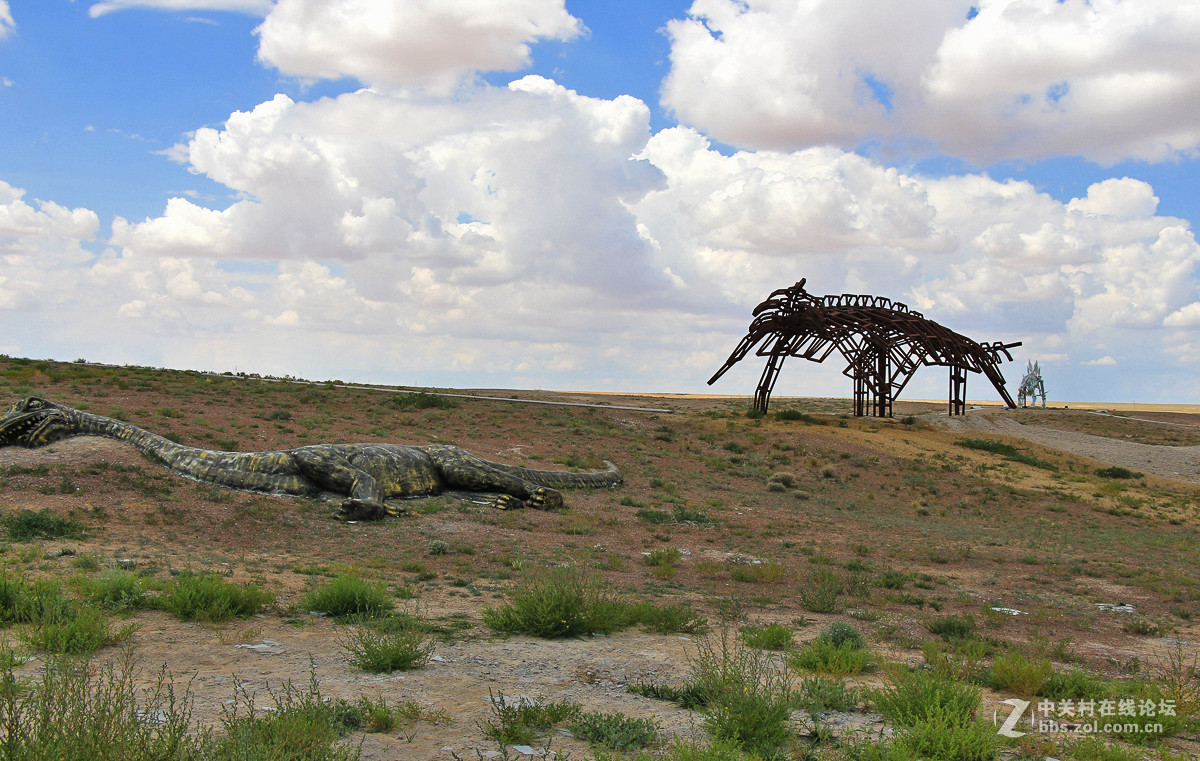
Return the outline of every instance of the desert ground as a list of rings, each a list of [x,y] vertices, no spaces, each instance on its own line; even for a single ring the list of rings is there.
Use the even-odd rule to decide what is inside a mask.
[[[129,636],[94,653],[96,665],[132,658],[147,682],[165,665],[176,685],[193,695],[195,722],[215,726],[241,690],[263,707],[286,682],[307,686],[315,675],[324,697],[418,703],[425,713],[389,732],[354,732],[346,738],[367,759],[472,759],[513,753],[485,734],[494,694],[579,703],[585,710],[657,719],[662,750],[680,738],[705,739],[704,713],[630,692],[633,684],[685,684],[705,639],[775,623],[788,627],[798,648],[838,620],[861,629],[879,667],[844,680],[853,687],[879,685],[889,664],[926,667],[933,619],[969,615],[986,641],[1050,659],[1056,670],[1081,669],[1112,679],[1158,679],[1173,658],[1196,659],[1200,604],[1200,413],[1106,405],[1101,412],[1052,403],[1048,409],[975,408],[964,418],[948,419],[940,402],[897,402],[895,419],[855,419],[842,399],[775,399],[767,417],[748,416],[746,398],[443,389],[445,404],[412,404],[430,397],[385,388],[9,359],[0,361],[4,405],[30,395],[126,421],[194,447],[240,451],[273,450],[326,442],[454,443],[485,459],[543,469],[592,469],[604,459],[619,465],[626,483],[612,490],[568,492],[565,511],[497,511],[482,501],[445,496],[408,502],[406,515],[372,523],[340,523],[323,502],[221,490],[171,474],[122,443],[98,438],[69,439],[41,449],[0,448],[0,511],[46,511],[86,526],[83,536],[3,543],[5,578],[56,578],[83,596],[89,580],[111,568],[134,571],[152,590],[179,574],[207,572],[270,591],[274,600],[257,614],[219,623],[185,620],[149,606],[112,614]],[[607,590],[631,600],[691,607],[709,630],[656,633],[637,626],[605,635],[552,639],[495,632],[483,623],[484,610],[504,606],[514,588],[540,569],[568,564],[585,570]],[[355,624],[305,610],[301,598],[315,586],[349,572],[387,587],[399,609],[431,622],[432,657],[422,668],[378,674],[355,668],[345,652]],[[1126,758],[1198,757],[1200,745],[1189,729],[1151,744],[1118,744]],[[866,703],[829,720],[841,729],[885,738],[891,728]],[[1030,737],[1003,747],[1003,758],[1071,758],[1068,745]],[[539,736],[538,746],[574,759],[596,758],[601,752],[559,728]],[[27,624],[0,632],[29,659],[17,671],[33,680],[51,656],[28,645]],[[832,610],[814,611],[804,592],[829,577],[841,580]],[[1013,693],[985,687],[981,718],[1007,715]],[[1009,444],[1035,464],[959,443],[967,439]],[[1096,474],[1110,465],[1133,471],[1131,479]],[[896,589],[878,583],[888,572],[909,580]],[[812,740],[806,750],[841,757]]]

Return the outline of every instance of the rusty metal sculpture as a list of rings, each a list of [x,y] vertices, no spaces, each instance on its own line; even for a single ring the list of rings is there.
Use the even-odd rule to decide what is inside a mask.
[[[790,355],[821,363],[836,350],[849,363],[843,373],[854,380],[854,415],[859,416],[891,417],[893,401],[919,367],[936,365],[949,367],[949,412],[953,415],[965,414],[966,372],[982,373],[990,380],[1009,408],[1015,407],[998,367],[1003,358],[1012,361],[1009,350],[1021,343],[978,343],[941,325],[902,304],[883,297],[850,294],[815,296],[804,290],[805,278],[789,288],[777,290],[753,310],[754,318],[748,332],[723,365],[707,382],[710,386],[761,342],[756,354],[768,359],[755,393],[754,408],[765,413],[783,361]]]

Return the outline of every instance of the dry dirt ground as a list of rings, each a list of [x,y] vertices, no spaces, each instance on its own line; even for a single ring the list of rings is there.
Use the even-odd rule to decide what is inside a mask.
[[[862,627],[880,658],[918,664],[932,616],[972,613],[991,637],[1018,645],[1053,647],[1077,664],[1110,675],[1148,674],[1178,640],[1194,658],[1198,639],[1200,480],[1196,440],[1181,446],[1129,442],[1122,428],[1081,420],[1082,411],[974,411],[963,421],[946,421],[934,405],[898,405],[896,421],[848,419],[845,400],[776,400],[776,409],[805,409],[804,420],[748,419],[745,400],[481,391],[473,395],[600,405],[573,407],[461,398],[450,409],[408,407],[390,392],[140,370],[0,362],[10,402],[28,393],[126,420],[197,446],[248,451],[328,441],[450,442],[486,458],[552,470],[612,459],[627,477],[616,491],[570,493],[566,512],[506,512],[448,498],[414,502],[409,516],[371,524],[337,524],[322,503],[214,490],[164,472],[124,445],[101,439],[70,439],[40,450],[0,449],[0,509],[49,509],[88,524],[87,539],[6,546],[5,572],[79,579],[108,567],[129,568],[156,579],[184,569],[215,571],[271,589],[277,601],[265,614],[219,626],[181,622],[161,611],[137,611],[131,640],[98,653],[98,661],[115,660],[130,648],[148,677],[163,665],[194,694],[198,721],[215,723],[239,684],[269,706],[268,691],[290,680],[303,687],[313,670],[326,697],[414,700],[443,718],[389,733],[360,735],[363,759],[443,759],[497,749],[477,725],[489,717],[489,694],[579,702],[586,709],[657,718],[664,736],[703,736],[700,714],[629,693],[625,686],[637,682],[685,683],[697,637],[637,631],[559,641],[492,634],[479,621],[530,568],[570,562],[591,568],[609,588],[636,599],[690,603],[717,627],[722,617],[790,625],[802,643],[836,619]],[[345,655],[346,628],[295,606],[308,585],[350,569],[404,593],[398,604],[461,631],[435,641],[434,659],[420,670],[375,676],[352,668]],[[920,581],[899,594],[862,582],[834,615],[806,612],[800,598],[807,578],[819,567],[867,580],[886,568],[904,570]],[[1058,471],[1030,467],[954,444],[965,436],[996,438],[1058,465]],[[730,570],[736,557],[771,561],[783,571],[775,578],[735,582]],[[648,523],[639,509],[704,511],[714,524]],[[1159,637],[1128,633],[1129,615],[1102,610],[1101,603],[1135,605],[1136,617],[1161,625]],[[684,557],[670,573],[647,567],[642,555],[657,547],[677,547]],[[1112,483],[1092,475],[1103,464],[1118,464],[1147,474],[1131,482]],[[592,755],[580,741],[552,732],[553,747],[578,760]],[[1154,422],[1122,421],[1148,443],[1163,440]],[[766,481],[781,472],[795,484],[775,490]],[[988,714],[1007,696],[988,693]],[[1198,745],[1178,738],[1174,746],[1195,753]],[[991,612],[995,606],[1021,610],[1017,617]],[[33,675],[43,660],[24,666]]]

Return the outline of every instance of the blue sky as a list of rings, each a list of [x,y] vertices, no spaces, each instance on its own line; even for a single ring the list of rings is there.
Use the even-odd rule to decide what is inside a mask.
[[[23,355],[426,385],[697,392],[744,333],[752,307],[773,290],[805,277],[813,293],[870,292],[890,297],[978,340],[1025,341],[1005,372],[1014,388],[1027,358],[1041,361],[1052,400],[1199,402],[1200,252],[1194,238],[1200,129],[1200,4],[1160,0],[916,0],[901,7],[887,0],[634,2],[342,0],[120,0],[0,2],[0,351]],[[795,362],[785,367],[776,393],[847,395],[839,366]],[[904,395],[941,397],[946,382],[941,368],[922,370]],[[760,368],[739,366],[714,390],[748,394]],[[994,398],[982,377],[972,376],[969,395]]]

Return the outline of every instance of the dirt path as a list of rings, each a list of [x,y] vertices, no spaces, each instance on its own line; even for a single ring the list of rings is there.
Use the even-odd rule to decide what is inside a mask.
[[[1025,425],[1002,416],[980,411],[955,419],[938,418],[938,425],[950,431],[977,431],[1011,436],[1102,462],[1165,477],[1200,483],[1200,446],[1185,447],[1150,445],[1095,435]]]

